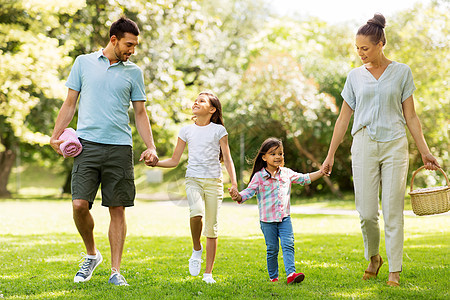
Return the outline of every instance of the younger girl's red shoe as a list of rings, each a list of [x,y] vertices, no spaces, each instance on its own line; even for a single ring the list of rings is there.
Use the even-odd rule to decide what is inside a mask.
[[[288,274],[287,280],[287,284],[298,283],[302,282],[304,280],[305,276],[303,273],[294,273],[294,272],[289,275]]]

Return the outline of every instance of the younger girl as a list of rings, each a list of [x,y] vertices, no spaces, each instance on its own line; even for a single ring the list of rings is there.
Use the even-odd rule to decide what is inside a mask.
[[[202,228],[202,219],[205,215],[205,225],[204,234],[207,238],[206,245],[206,265],[203,280],[208,283],[215,283],[212,273],[217,248],[218,226],[218,211],[223,198],[222,170],[220,162],[222,158],[233,185],[230,190],[237,192],[237,184],[235,170],[228,144],[228,134],[223,124],[221,103],[217,97],[211,93],[201,92],[192,106],[194,124],[183,127],[180,131],[175,149],[172,158],[157,162],[157,166],[169,168],[177,166],[187,143],[188,145],[188,164],[186,174],[186,192],[190,210],[190,225],[193,244],[193,252],[189,262],[189,270],[192,276],[196,276],[200,273],[201,265],[202,246],[200,240]]]
[[[283,257],[287,279],[287,284],[298,283],[304,280],[305,276],[303,273],[296,273],[294,254],[294,236],[290,216],[290,193],[291,183],[295,183],[303,185],[308,184],[322,177],[323,173],[319,171],[308,174],[297,173],[290,169],[284,167],[284,159],[283,146],[281,140],[274,138],[269,138],[264,141],[255,159],[253,169],[248,187],[240,193],[236,190],[229,189],[233,200],[242,203],[253,196],[256,192],[258,202],[260,221],[260,226],[264,236],[267,248],[267,264],[269,276],[272,282],[278,281],[278,263],[279,241],[280,239],[283,252]]]

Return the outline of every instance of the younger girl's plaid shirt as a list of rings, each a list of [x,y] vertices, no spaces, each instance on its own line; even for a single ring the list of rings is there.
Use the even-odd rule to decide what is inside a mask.
[[[267,222],[281,222],[283,218],[290,215],[290,200],[291,184],[294,183],[303,185],[312,183],[308,174],[304,174],[298,173],[288,168],[280,167],[273,178],[265,168],[255,173],[247,188],[240,192],[242,199],[241,203],[252,197],[256,193],[259,211],[260,221]]]

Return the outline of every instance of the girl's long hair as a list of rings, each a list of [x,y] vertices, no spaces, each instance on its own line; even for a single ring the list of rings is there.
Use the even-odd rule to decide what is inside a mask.
[[[267,139],[262,143],[262,144],[257,155],[256,156],[254,160],[253,169],[250,178],[249,182],[251,181],[256,172],[260,171],[263,168],[267,167],[267,163],[262,159],[262,156],[266,154],[271,148],[275,147],[280,148],[278,147],[283,147],[282,141],[281,140],[277,138],[272,137]]]
[[[215,111],[211,117],[211,122],[217,124],[224,126],[224,123],[222,113],[222,108],[221,103],[217,96],[209,92],[202,92],[198,94],[200,95],[206,95],[211,105],[212,106],[217,109]],[[222,149],[220,147],[220,149],[219,159],[222,163],[223,159]]]
[[[216,110],[213,114],[211,118],[211,122],[224,126],[224,123],[222,113],[222,109],[220,101],[218,98],[218,97],[211,93],[207,92],[202,92],[198,95],[205,95],[207,96],[210,103]]]

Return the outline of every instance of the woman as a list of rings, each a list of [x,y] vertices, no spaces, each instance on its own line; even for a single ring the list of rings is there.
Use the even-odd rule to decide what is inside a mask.
[[[355,113],[352,131],[353,141],[351,149],[356,208],[360,216],[365,252],[365,258],[370,262],[363,276],[364,280],[376,277],[383,261],[379,253],[380,233],[378,221],[378,198],[380,184],[382,193],[382,209],[385,225],[386,252],[389,264],[389,278],[387,284],[391,286],[398,286],[402,268],[403,238],[403,221],[404,198],[408,166],[408,147],[405,128],[406,124],[421,154],[425,167],[430,170],[436,170],[439,164],[430,152],[423,135],[421,125],[414,108],[413,95],[415,88],[410,68],[406,65],[387,59],[383,52],[386,41],[384,30],[385,18],[380,14],[376,14],[366,24],[360,27],[356,35],[356,49],[364,65],[354,69],[349,73],[341,95],[344,99],[339,117],[336,122],[327,157],[323,163],[322,172],[331,174],[335,153],[345,134],[352,114]]]

